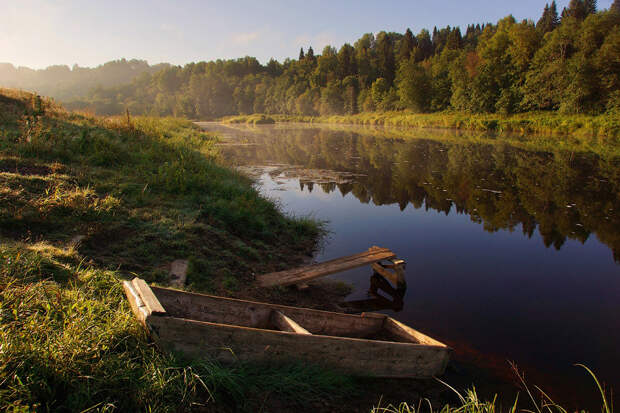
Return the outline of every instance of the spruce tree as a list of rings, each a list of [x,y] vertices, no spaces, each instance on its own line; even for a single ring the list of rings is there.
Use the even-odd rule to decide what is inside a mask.
[[[583,20],[586,16],[586,8],[584,0],[570,0],[568,8],[564,8],[562,14],[562,18],[571,17],[575,18],[578,20]]]
[[[377,54],[377,67],[379,74],[379,76],[385,78],[390,86],[391,86],[395,77],[396,64],[395,64],[394,41],[392,35],[391,35],[383,31],[377,34],[375,50]]]
[[[450,50],[457,50],[461,48],[462,46],[462,35],[458,26],[457,28],[450,30],[447,37],[445,47]]]
[[[403,36],[399,42],[399,47],[398,51],[397,60],[399,63],[409,59],[411,52],[416,45],[416,40],[413,34],[409,28],[408,28]]]
[[[480,28],[479,23],[477,26],[473,24],[468,25],[466,33],[464,37],[463,42],[464,47],[473,50],[477,45],[477,40],[480,33]]]
[[[436,26],[434,26],[434,27],[431,39],[432,44],[433,48],[433,52],[435,52],[437,49],[439,42],[440,44],[439,35],[439,31],[438,31]]]
[[[556,1],[554,0],[553,0],[549,9],[550,19],[551,20],[553,29],[554,29],[559,25],[560,21],[557,9]]]
[[[315,61],[315,58],[313,48],[310,46],[308,49],[306,56],[307,59],[313,62]]]
[[[300,61],[304,60],[305,57],[303,47],[300,49],[299,58],[298,60]]]
[[[548,4],[545,4],[545,6],[542,15],[536,24],[536,28],[542,33],[544,34],[550,31],[548,25],[550,13],[550,9]]]
[[[614,1],[610,7],[610,10],[613,10],[619,13],[620,13],[620,0],[614,0]]]
[[[556,28],[559,22],[555,0],[550,5],[546,4],[543,13],[541,17],[538,21],[536,25],[537,30],[543,35],[551,31]]]
[[[417,36],[418,46],[419,53],[416,55],[415,60],[416,62],[424,60],[433,55],[433,45],[431,39],[430,34],[427,29],[422,29]]]
[[[585,0],[584,2],[585,16],[596,13],[597,7],[597,0]]]

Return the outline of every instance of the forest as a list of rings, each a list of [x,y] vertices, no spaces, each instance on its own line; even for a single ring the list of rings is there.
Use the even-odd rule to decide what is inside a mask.
[[[495,23],[469,25],[463,33],[459,27],[423,29],[415,36],[409,28],[404,34],[390,32],[366,33],[352,45],[347,43],[338,48],[327,46],[317,55],[311,47],[300,50],[298,59],[272,60],[263,65],[254,57],[193,63],[178,67],[164,63],[152,66],[141,60],[118,60],[93,68],[58,66],[35,70],[0,63],[0,79],[4,86],[26,89],[61,100],[69,109],[81,109],[105,115],[124,113],[127,108],[133,114],[170,115],[196,119],[209,119],[230,115],[257,113],[315,116],[355,114],[362,112],[402,110],[424,113],[450,110],[468,113],[493,113],[506,114],[537,111],[557,111],[561,113],[602,114],[620,112],[620,0],[615,0],[609,10],[597,10],[596,0],[573,0],[560,13],[555,1],[546,5],[538,21],[524,20],[519,22],[510,15]]]
[[[170,65],[166,64],[149,65],[146,61],[134,59],[129,60],[120,59],[115,61],[110,61],[95,68],[81,67],[76,64],[70,68],[65,65],[55,65],[42,69],[37,70],[22,66],[16,67],[10,63],[0,63],[0,82],[1,86],[35,91],[41,95],[53,97],[62,101],[70,101],[84,96],[90,91],[98,87],[111,87],[129,83],[142,73],[153,74]]]
[[[128,83],[111,87],[100,85],[79,99],[69,99],[68,106],[73,109],[87,109],[100,114],[118,114],[128,109],[132,114],[171,115],[197,119],[208,119],[227,115],[256,113],[308,115],[313,116],[408,109],[415,112],[460,111],[470,113],[496,113],[505,114],[536,111],[553,111],[590,114],[617,113],[620,109],[620,0],[615,0],[609,10],[597,10],[596,0],[573,0],[560,13],[555,2],[546,5],[538,21],[524,20],[519,22],[510,15],[495,23],[469,25],[463,33],[459,27],[424,30],[415,35],[408,29],[404,34],[383,32],[365,34],[352,45],[344,43],[339,50],[329,45],[316,55],[312,47],[299,51],[299,57],[281,62],[272,59],[264,65],[253,57],[186,64],[182,66],[166,66],[155,72],[145,71]]]

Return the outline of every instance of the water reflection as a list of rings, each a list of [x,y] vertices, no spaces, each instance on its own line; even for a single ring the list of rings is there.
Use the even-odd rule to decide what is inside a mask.
[[[619,158],[606,159],[595,155],[566,152],[534,152],[500,144],[482,144],[463,141],[446,143],[433,140],[388,139],[349,131],[334,131],[317,128],[283,129],[267,128],[249,132],[242,129],[229,129],[226,134],[242,136],[254,145],[226,145],[222,150],[225,157],[239,165],[257,165],[276,164],[271,175],[299,179],[300,185],[310,191],[318,184],[327,194],[338,190],[342,195],[353,194],[360,202],[380,205],[397,203],[402,211],[410,204],[416,208],[468,215],[490,232],[504,229],[521,231],[528,238],[538,229],[546,246],[560,249],[568,239],[576,239],[583,243],[593,234],[611,249],[616,262],[620,261],[620,166]]]
[[[357,300],[347,301],[343,303],[344,309],[348,312],[367,312],[385,310],[391,310],[397,312],[401,311],[404,307],[404,303],[403,299],[406,291],[406,286],[401,289],[394,288],[385,278],[375,272],[370,279],[370,288],[368,292],[371,298]]]
[[[402,310],[404,306],[404,298],[407,288],[405,273],[405,263],[401,260],[387,264],[377,263],[372,265],[373,273],[370,279],[370,284],[368,292],[369,298],[359,300],[345,301],[342,305],[347,312],[358,312],[388,310],[398,312]]]
[[[573,366],[577,361],[590,366],[609,387],[620,388],[620,352],[620,329],[615,328],[620,312],[620,268],[618,264],[620,228],[617,212],[620,207],[620,160],[589,153],[574,153],[553,149],[544,153],[502,144],[489,137],[456,138],[450,133],[422,130],[423,137],[399,138],[398,134],[355,128],[339,130],[315,126],[283,125],[275,127],[224,131],[222,135],[231,137],[221,154],[232,164],[250,166],[258,178],[261,192],[279,202],[286,212],[327,220],[330,234],[325,247],[315,257],[318,262],[356,253],[373,245],[388,247],[408,262],[407,288],[402,299],[378,287],[375,296],[369,290],[368,272],[362,267],[333,277],[351,284],[361,311],[382,311],[453,347],[456,362],[477,366],[495,377],[511,376],[506,360],[516,361],[528,374],[529,382],[546,390],[555,400],[571,407],[600,408],[600,399],[589,377]],[[481,390],[480,373],[464,373],[448,381]],[[493,385],[488,388],[490,398],[498,391]]]

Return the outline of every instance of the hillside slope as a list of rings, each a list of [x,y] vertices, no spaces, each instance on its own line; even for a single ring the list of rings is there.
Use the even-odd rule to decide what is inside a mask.
[[[47,100],[18,91],[0,89],[0,409],[81,411],[85,409],[131,411],[177,411],[204,405],[219,409],[248,409],[272,396],[279,400],[313,400],[336,388],[351,389],[349,379],[307,366],[262,367],[242,364],[226,367],[207,361],[188,363],[176,357],[158,353],[132,315],[121,291],[120,280],[136,275],[166,285],[168,263],[177,258],[190,259],[187,288],[236,296],[249,296],[282,301],[296,301],[295,293],[283,291],[263,292],[252,289],[253,273],[285,268],[312,250],[321,229],[310,220],[287,218],[271,202],[258,195],[247,178],[217,164],[213,136],[206,135],[188,122],[174,119],[122,118],[100,119],[67,112]]]

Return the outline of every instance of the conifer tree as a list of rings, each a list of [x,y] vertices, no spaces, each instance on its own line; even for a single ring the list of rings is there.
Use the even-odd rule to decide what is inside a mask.
[[[585,16],[596,13],[597,7],[597,0],[585,0],[584,2]]]
[[[445,47],[450,50],[457,50],[461,48],[462,46],[462,35],[459,27],[456,27],[456,28],[449,31],[446,41],[446,43]]]
[[[356,74],[357,70],[355,56],[355,51],[353,47],[349,44],[345,43],[341,48],[338,53],[337,58],[338,61],[337,72],[339,78],[343,79],[348,76]]]
[[[614,0],[614,1],[610,7],[610,10],[613,10],[620,13],[620,0]]]
[[[557,9],[556,1],[554,0],[553,0],[550,6],[549,11],[550,15],[550,19],[552,23],[553,29],[555,29],[560,23],[560,21]]]
[[[568,8],[564,8],[562,14],[562,18],[572,17],[578,20],[583,20],[586,16],[586,8],[584,0],[570,0]]]
[[[419,52],[415,56],[416,62],[424,60],[429,57],[433,55],[433,46],[429,32],[423,28],[417,36],[418,44],[418,48]]]
[[[306,56],[307,59],[314,62],[315,60],[314,52],[312,47],[310,46],[308,49]]]
[[[436,26],[434,26],[432,35],[431,40],[433,48],[433,51],[436,52],[438,48],[438,46],[440,42],[439,36],[439,32]]]
[[[543,13],[541,17],[537,22],[536,27],[541,34],[545,34],[551,31],[556,28],[559,22],[555,0],[550,5],[546,4]]]
[[[549,5],[550,4],[546,3],[541,17],[537,22],[536,26],[541,29],[546,28],[546,23],[548,19],[549,14],[550,10]]]
[[[385,78],[389,85],[391,86],[395,77],[396,65],[395,66],[394,43],[391,35],[382,31],[377,34],[376,39],[377,67],[379,76]]]
[[[304,60],[305,57],[303,47],[300,49],[299,58],[298,60],[300,61]]]
[[[400,41],[397,59],[399,63],[409,59],[410,56],[413,49],[416,45],[416,41],[415,37],[409,28],[408,28]]]

